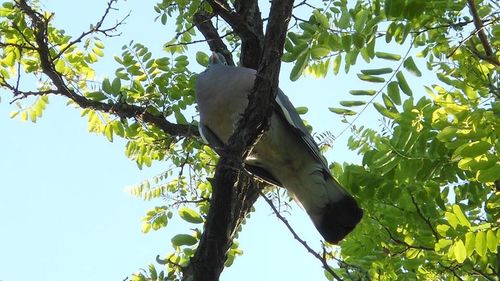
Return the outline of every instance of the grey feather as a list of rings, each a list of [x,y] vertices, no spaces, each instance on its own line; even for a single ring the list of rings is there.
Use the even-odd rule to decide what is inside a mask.
[[[245,160],[247,170],[259,177],[273,184],[282,186],[289,190],[306,210],[316,227],[327,241],[336,243],[349,233],[360,220],[362,216],[362,211],[358,206],[353,197],[349,195],[331,175],[328,166],[317,145],[305,126],[295,108],[280,89],[277,94],[269,129],[258,142]],[[248,68],[227,66],[222,56],[215,53],[210,59],[210,66],[198,76],[196,84],[196,97],[200,114],[200,133],[212,148],[219,153],[235,129],[236,123],[240,118],[248,103],[248,97],[253,87],[256,71]]]

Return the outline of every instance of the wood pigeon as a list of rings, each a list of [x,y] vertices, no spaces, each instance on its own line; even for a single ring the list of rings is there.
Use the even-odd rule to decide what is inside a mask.
[[[303,207],[310,217],[317,229],[326,241],[336,244],[350,232],[362,218],[363,213],[352,196],[334,179],[317,145],[305,126],[294,107],[282,91],[278,89],[274,111],[271,117],[269,130],[265,133],[254,147],[245,161],[245,169],[262,179],[273,184],[286,188]],[[213,53],[209,60],[209,67],[197,77],[195,89],[200,118],[199,127],[201,136],[216,152],[221,150],[233,132],[248,103],[248,96],[253,88],[256,71],[251,68],[228,66],[223,56],[217,53]]]

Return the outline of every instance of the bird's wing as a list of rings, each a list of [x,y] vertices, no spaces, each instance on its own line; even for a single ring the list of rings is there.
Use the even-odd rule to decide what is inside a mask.
[[[201,122],[199,122],[198,126],[200,134],[203,140],[220,155],[223,147],[224,147],[224,144],[220,138],[207,126]]]
[[[276,109],[277,114],[286,121],[300,138],[306,145],[308,149],[311,154],[318,162],[322,164],[323,168],[329,171],[327,162],[322,155],[318,146],[311,135],[309,133],[302,120],[294,107],[286,95],[278,88],[278,92],[276,96],[276,101],[278,105]]]

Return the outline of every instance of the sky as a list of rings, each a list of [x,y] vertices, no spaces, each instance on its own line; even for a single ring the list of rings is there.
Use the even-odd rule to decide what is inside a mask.
[[[64,98],[52,97],[42,118],[34,123],[9,118],[9,113],[16,108],[8,102],[13,98],[8,92],[0,89],[0,127],[2,131],[0,144],[0,281],[21,281],[35,278],[40,281],[79,280],[122,280],[154,261],[156,256],[171,253],[170,238],[177,233],[190,233],[189,227],[175,219],[164,229],[146,234],[141,233],[141,218],[149,208],[165,203],[160,200],[144,202],[127,194],[125,188],[162,173],[170,164],[156,161],[151,168],[138,169],[134,162],[126,158],[124,151],[125,142],[117,137],[112,144],[103,136],[88,133],[86,119],[80,116],[80,109],[66,106]],[[222,274],[221,280],[325,280],[321,266],[292,236],[261,198],[256,205],[257,210],[247,222],[239,238],[244,255],[236,259],[235,263]],[[328,111],[327,107],[338,106],[338,101],[349,99],[348,90],[366,87],[355,76],[356,67],[348,75],[330,76],[322,80],[306,77],[292,83],[288,78],[292,65],[283,65],[280,86],[296,106],[308,106],[310,111],[304,116],[318,133],[329,129],[335,136],[345,127],[340,117]],[[171,29],[154,21],[153,1],[119,1],[119,11],[113,11],[107,24],[112,24],[130,11],[131,15],[120,29],[121,36],[103,40],[106,46],[104,59],[96,66],[97,77],[104,77],[118,66],[111,57],[120,53],[121,46],[133,39],[146,45],[157,55],[165,55],[161,50],[162,45],[176,34]],[[42,8],[55,12],[55,24],[71,35],[77,36],[100,18],[106,1],[46,1],[42,2]],[[288,218],[297,232],[319,251],[321,238],[307,215],[295,204]],[[360,157],[346,148],[347,132],[336,143],[327,156],[329,161],[358,162]],[[355,124],[377,127],[377,118],[371,106]],[[23,90],[33,89],[28,80],[20,85]],[[208,52],[208,46],[202,43],[194,48]],[[194,66],[192,70],[201,71],[201,66]]]

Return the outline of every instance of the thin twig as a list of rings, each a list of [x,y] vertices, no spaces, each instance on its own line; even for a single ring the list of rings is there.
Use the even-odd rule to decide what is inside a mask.
[[[434,237],[436,242],[438,242],[439,238],[438,234],[434,228],[433,228],[432,224],[428,218],[426,218],[418,205],[413,195],[410,192],[410,196],[414,206],[415,206],[416,210],[418,214],[424,221],[428,226],[433,234]]]
[[[217,39],[199,39],[201,40],[196,40],[188,42],[181,42],[170,44],[168,44],[164,45],[164,48],[167,48],[179,46],[185,46],[200,43],[212,41]],[[234,32],[229,32],[225,34],[219,37],[222,39],[230,35],[234,34]]]
[[[274,205],[271,199],[267,198],[267,196],[260,190],[259,192],[261,196],[268,204],[272,209],[275,214],[278,218],[280,220],[284,223],[287,228],[292,234],[295,239],[312,255],[321,262],[323,268],[333,276],[337,281],[343,281],[333,270],[328,264],[325,257],[323,257],[316,252],[308,245],[306,241],[300,238],[299,236],[291,226],[287,220],[283,217]]]
[[[96,33],[101,33],[108,37],[119,36],[121,34],[108,34],[112,31],[116,31],[118,27],[124,24],[125,20],[130,16],[130,12],[123,18],[114,25],[110,27],[105,29],[101,29],[103,23],[110,11],[114,9],[112,6],[118,0],[111,0],[107,3],[107,7],[101,18],[89,31],[83,32],[80,36],[73,40],[66,46],[60,50],[58,54],[54,56],[53,60],[60,58],[66,51],[74,45],[82,41],[86,37],[91,34]]]

